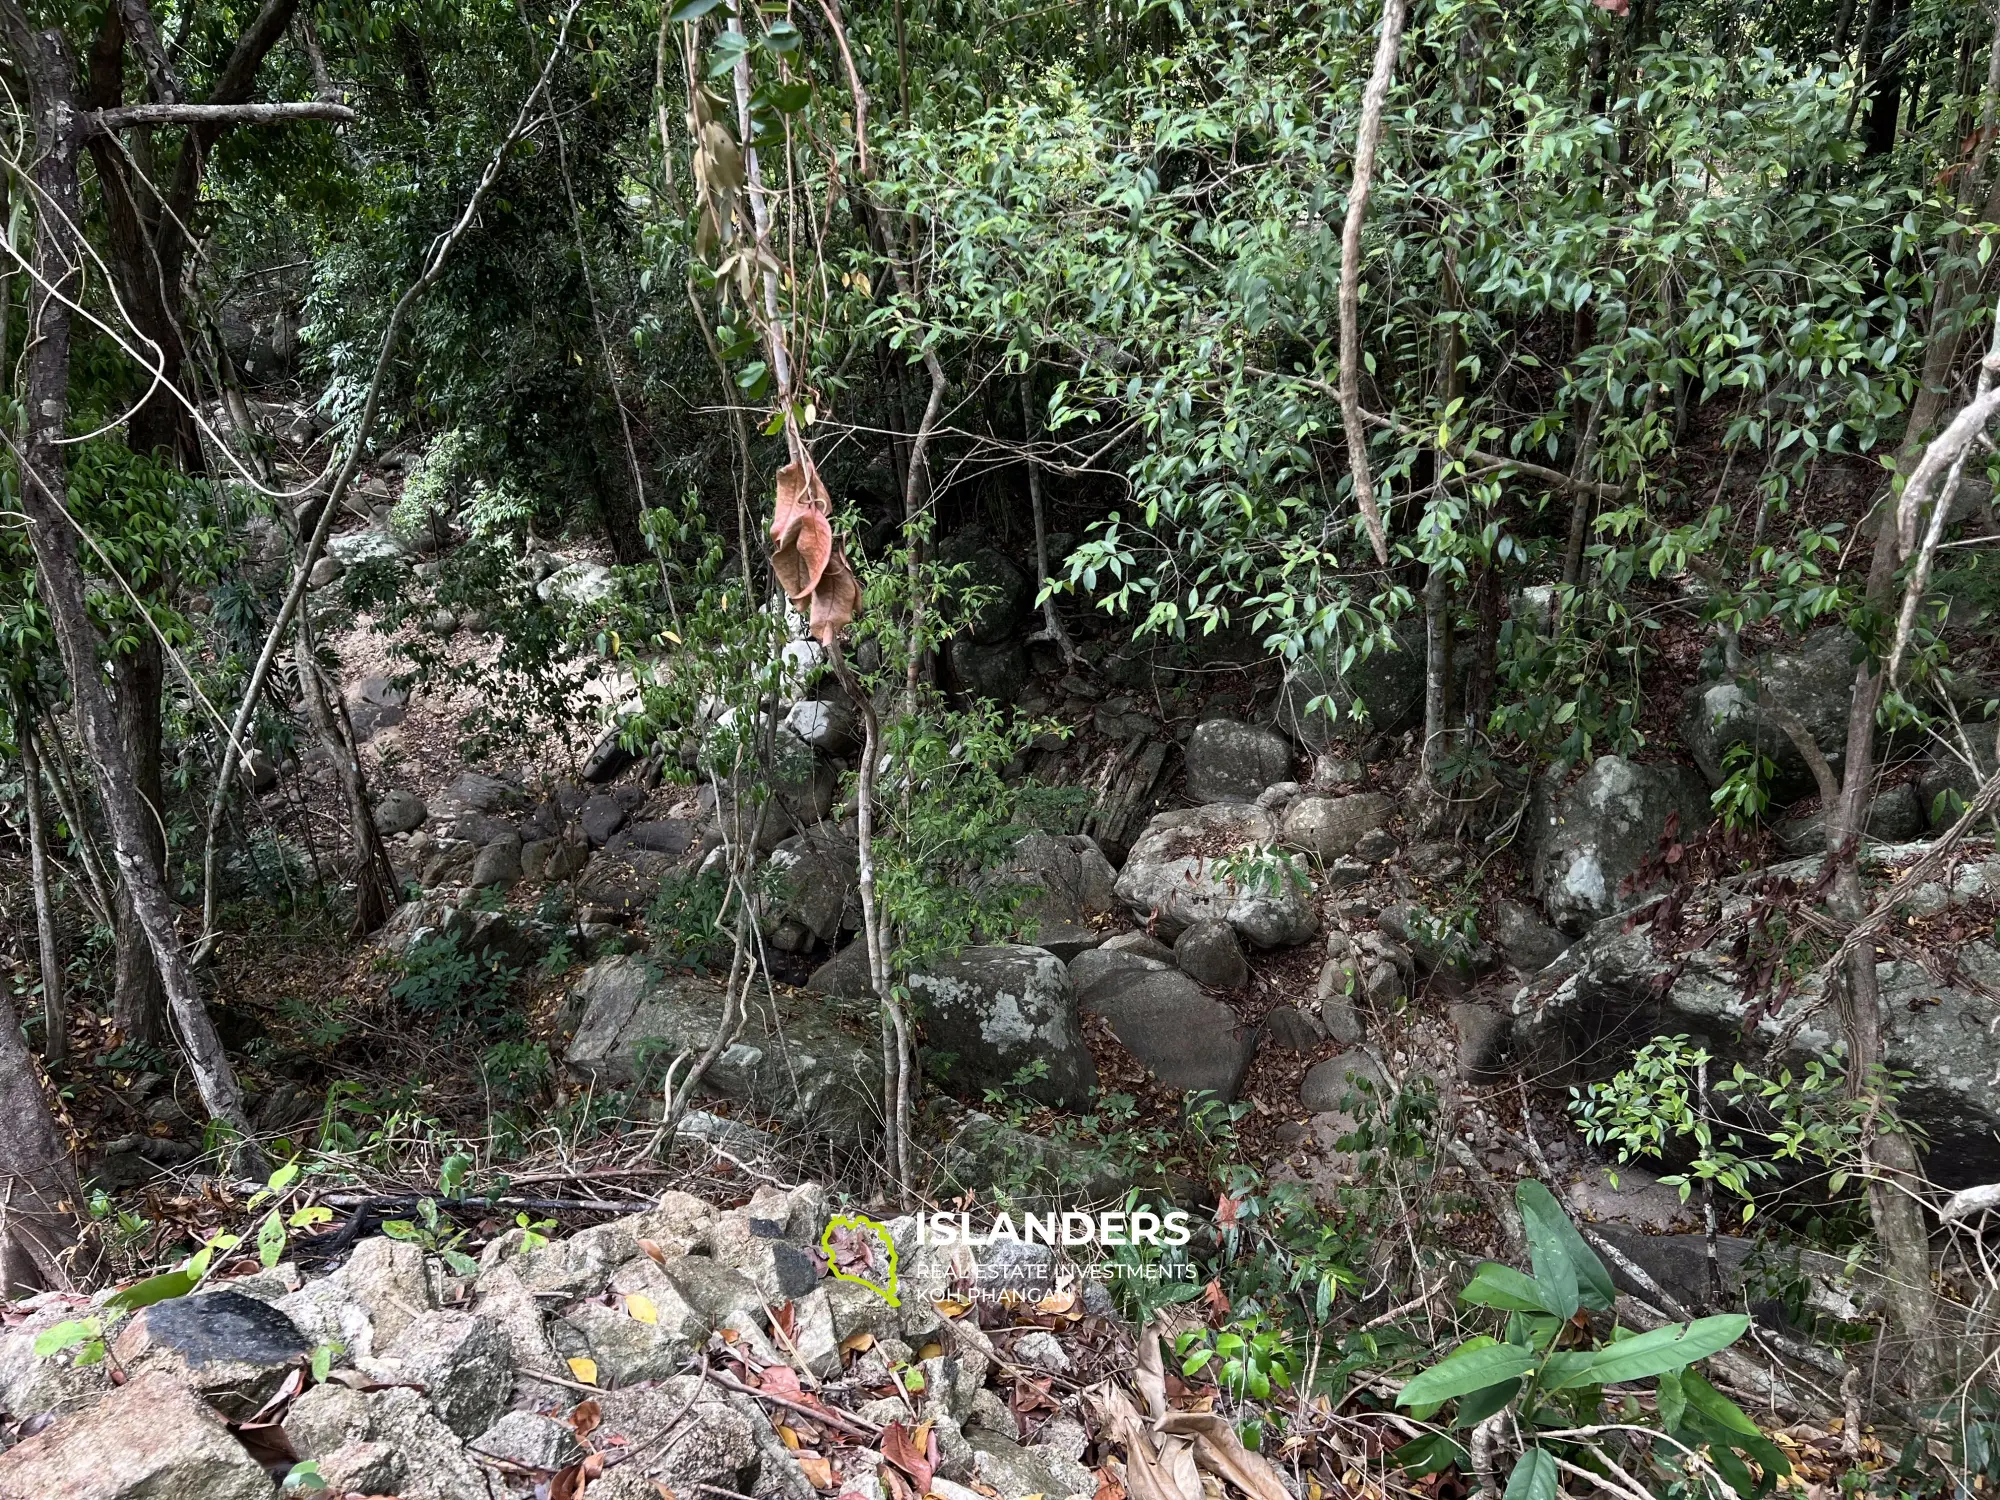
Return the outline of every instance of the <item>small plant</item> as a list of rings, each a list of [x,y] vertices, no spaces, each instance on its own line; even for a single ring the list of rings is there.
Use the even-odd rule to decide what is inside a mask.
[[[523,1236],[520,1248],[522,1253],[528,1253],[544,1247],[550,1242],[550,1233],[556,1226],[555,1219],[532,1220],[524,1210],[515,1215],[515,1224],[521,1229]]]
[[[451,1225],[443,1219],[436,1200],[427,1196],[417,1203],[415,1219],[385,1221],[382,1227],[385,1234],[392,1238],[419,1246],[425,1253],[439,1256],[460,1276],[470,1276],[478,1270],[478,1262],[458,1248],[468,1237],[469,1232]]]
[[[1186,1379],[1207,1373],[1238,1405],[1268,1402],[1274,1391],[1289,1391],[1300,1374],[1300,1362],[1284,1331],[1253,1310],[1238,1321],[1236,1326],[1216,1333],[1205,1329],[1186,1329],[1174,1338],[1174,1354]],[[1264,1420],[1254,1415],[1240,1425],[1247,1446],[1260,1447]]]
[[[1740,742],[1729,747],[1722,758],[1726,780],[1711,795],[1711,803],[1726,828],[1732,832],[1748,829],[1758,822],[1771,803],[1771,789],[1777,774],[1777,766],[1772,758],[1750,743]]]
[[[389,985],[389,994],[417,1016],[451,1027],[470,1025],[489,1034],[503,1029],[518,1019],[506,1011],[506,998],[519,972],[492,950],[468,952],[456,933],[445,931],[422,938],[394,963],[398,975]]]

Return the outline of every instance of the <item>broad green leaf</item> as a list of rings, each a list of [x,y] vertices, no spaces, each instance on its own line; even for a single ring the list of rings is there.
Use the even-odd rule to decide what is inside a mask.
[[[154,1276],[133,1284],[107,1299],[106,1306],[120,1311],[135,1311],[162,1301],[186,1295],[199,1283],[201,1273],[192,1266]]]
[[[1420,1478],[1454,1465],[1468,1471],[1471,1464],[1470,1456],[1462,1446],[1441,1433],[1427,1433],[1395,1450],[1389,1456],[1410,1478]]]
[[[670,12],[669,21],[678,24],[696,20],[706,15],[720,5],[722,0],[683,0]]]
[[[37,1358],[46,1359],[96,1335],[98,1331],[95,1319],[63,1321],[41,1332],[35,1339],[33,1351]]]
[[[1657,1384],[1658,1413],[1662,1427],[1669,1432],[1675,1431],[1682,1425],[1686,1404],[1686,1399],[1682,1389],[1680,1372],[1670,1371],[1661,1375]]]
[[[1505,1492],[1505,1500],[1556,1500],[1558,1485],[1558,1471],[1552,1456],[1538,1448],[1529,1448],[1524,1451],[1511,1476]]]
[[[1506,1407],[1520,1393],[1523,1383],[1519,1378],[1490,1386],[1461,1398],[1458,1403],[1453,1425],[1459,1428],[1470,1428]]]
[[[1747,1331],[1749,1318],[1738,1313],[1702,1318],[1686,1326],[1675,1324],[1655,1329],[1598,1351],[1593,1357],[1588,1377],[1595,1384],[1610,1384],[1647,1378],[1682,1368],[1731,1345]]]
[[[1517,1192],[1536,1282],[1545,1300],[1545,1310],[1563,1320],[1573,1318],[1580,1305],[1579,1274],[1568,1239],[1561,1231],[1569,1223],[1550,1193],[1540,1184],[1529,1180],[1521,1182]]]
[[[1523,1376],[1536,1367],[1539,1358],[1531,1351],[1483,1337],[1468,1341],[1449,1356],[1410,1379],[1396,1399],[1399,1406],[1433,1405]]]
[[[1525,1221],[1539,1221],[1551,1238],[1564,1244],[1577,1280],[1581,1305],[1595,1311],[1609,1311],[1615,1303],[1616,1289],[1603,1262],[1584,1240],[1569,1217],[1546,1187],[1534,1180],[1524,1180],[1517,1188],[1517,1203]]]
[[[1750,1437],[1761,1436],[1760,1429],[1729,1399],[1716,1390],[1704,1379],[1691,1370],[1681,1372],[1679,1383],[1687,1405],[1729,1433]]]
[[[1594,1373],[1593,1367],[1596,1356],[1591,1352],[1561,1352],[1549,1356],[1543,1364],[1539,1383],[1541,1389],[1552,1392],[1586,1384],[1601,1384]]]
[[[286,1229],[277,1210],[272,1210],[260,1224],[257,1235],[258,1257],[261,1265],[268,1269],[275,1266],[282,1257],[287,1241]]]
[[[1551,1311],[1536,1280],[1517,1269],[1494,1262],[1488,1262],[1480,1266],[1459,1297],[1463,1302],[1510,1311],[1543,1313]]]

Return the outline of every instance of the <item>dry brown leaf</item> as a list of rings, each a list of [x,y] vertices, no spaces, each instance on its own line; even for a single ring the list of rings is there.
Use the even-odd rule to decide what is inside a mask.
[[[832,1489],[835,1483],[830,1461],[822,1456],[800,1454],[797,1458],[798,1465],[814,1488],[821,1491]]]
[[[773,518],[770,527],[773,573],[794,605],[810,611],[810,634],[827,645],[854,616],[860,603],[858,586],[830,526],[831,497],[809,459],[803,458],[779,471]]]
[[[1156,1425],[1162,1435],[1191,1437],[1194,1441],[1194,1458],[1199,1467],[1236,1486],[1254,1500],[1290,1500],[1288,1492],[1266,1460],[1244,1448],[1232,1424],[1223,1416],[1210,1412],[1174,1412]]]
[[[1168,1411],[1165,1374],[1163,1362],[1161,1329],[1156,1319],[1139,1334],[1134,1378],[1148,1416],[1157,1419]]]

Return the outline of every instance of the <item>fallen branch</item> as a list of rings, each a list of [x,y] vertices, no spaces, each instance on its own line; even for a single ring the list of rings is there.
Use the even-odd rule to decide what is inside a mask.
[[[770,1392],[748,1386],[717,1371],[703,1371],[703,1378],[725,1390],[769,1402],[801,1414],[816,1422],[825,1424],[872,1442],[881,1436],[882,1428],[858,1416],[824,1407],[817,1407]]]
[[[110,135],[126,129],[184,125],[266,124],[313,118],[351,124],[359,118],[355,111],[346,105],[327,101],[227,104],[159,103],[125,106],[88,112],[85,117],[90,133]]]

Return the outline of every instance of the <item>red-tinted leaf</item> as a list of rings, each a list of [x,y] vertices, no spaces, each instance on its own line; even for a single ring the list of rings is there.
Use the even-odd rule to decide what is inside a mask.
[[[569,1415],[568,1421],[579,1440],[587,1439],[600,1425],[602,1418],[600,1404],[594,1399],[585,1399],[576,1406]]]
[[[881,1440],[881,1451],[888,1463],[910,1478],[918,1495],[929,1492],[935,1469],[936,1444],[930,1423],[926,1422],[912,1428],[902,1423],[893,1423],[884,1429]]]

